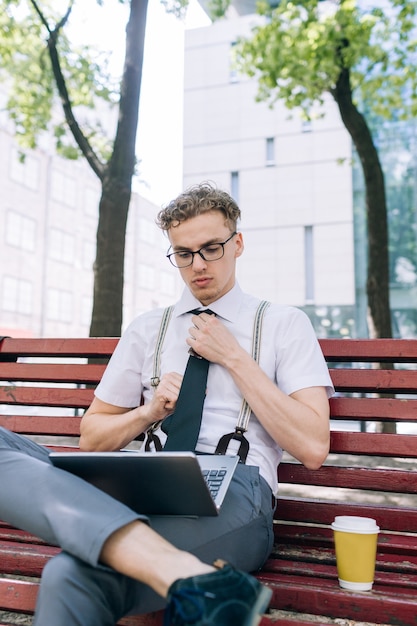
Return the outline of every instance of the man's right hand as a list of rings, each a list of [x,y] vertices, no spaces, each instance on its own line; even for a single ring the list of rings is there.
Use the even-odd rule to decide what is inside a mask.
[[[183,377],[183,376],[175,372],[164,374],[155,390],[153,398],[144,408],[148,410],[148,415],[150,420],[150,424],[164,419],[169,415],[173,413],[176,405]]]

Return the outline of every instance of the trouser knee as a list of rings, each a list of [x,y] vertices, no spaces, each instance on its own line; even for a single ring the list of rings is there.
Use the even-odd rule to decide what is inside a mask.
[[[48,562],[43,571],[38,598],[34,625],[39,626],[95,626],[113,626],[130,608],[127,604],[127,579],[110,569],[99,567],[95,568],[66,553],[62,552]]]

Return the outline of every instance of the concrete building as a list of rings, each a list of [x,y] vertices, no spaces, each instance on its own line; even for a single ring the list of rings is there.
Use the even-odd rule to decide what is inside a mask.
[[[0,184],[2,190],[0,204],[0,335],[53,337],[88,336],[92,309],[93,275],[92,269],[95,256],[95,241],[101,185],[84,160],[70,161],[57,157],[45,137],[39,149],[27,152],[25,160],[21,160],[10,122],[3,116],[0,120]],[[128,222],[126,247],[124,301],[124,326],[139,313],[157,306],[165,306],[177,297],[179,289],[179,275],[164,257],[168,245],[167,240],[157,228],[154,221],[159,207],[133,193]]]
[[[275,302],[294,305],[305,308],[311,317],[319,335],[345,336],[354,334],[355,270],[352,194],[351,142],[334,103],[328,100],[325,116],[306,124],[296,112],[292,114],[279,103],[270,109],[267,104],[256,102],[257,85],[255,80],[236,74],[231,63],[231,52],[238,36],[249,34],[251,26],[257,18],[253,15],[245,15],[215,22],[210,26],[186,31],[185,51],[184,130],[184,187],[205,180],[211,180],[231,192],[243,211],[242,227],[247,249],[239,261],[239,279],[244,289]]]

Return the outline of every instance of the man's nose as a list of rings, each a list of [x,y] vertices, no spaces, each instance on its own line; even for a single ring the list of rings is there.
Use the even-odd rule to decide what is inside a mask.
[[[204,269],[206,266],[206,262],[199,251],[194,254],[193,261],[193,269],[197,270]]]

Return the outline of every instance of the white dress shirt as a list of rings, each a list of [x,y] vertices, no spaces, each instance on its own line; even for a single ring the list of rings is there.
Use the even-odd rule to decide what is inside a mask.
[[[307,316],[297,308],[270,304],[264,316],[260,350],[259,365],[284,393],[289,394],[301,389],[313,386],[326,386],[329,398],[333,392],[331,379],[312,326]],[[156,309],[139,316],[132,322],[123,335],[95,392],[97,397],[103,401],[119,407],[133,408],[139,405],[142,397],[146,404],[154,394],[150,382],[153,372],[153,358],[163,310]],[[197,447],[200,452],[213,453],[221,436],[234,431],[242,402],[242,396],[231,376],[222,366],[212,363],[209,370],[202,422]],[[192,326],[190,310],[197,308],[206,308],[186,288],[174,308],[161,351],[161,375],[173,371],[183,374],[188,360],[188,329]],[[251,353],[254,319],[260,300],[243,292],[237,283],[226,295],[214,302],[209,307],[233,334],[244,349]],[[282,457],[282,450],[272,439],[252,412],[246,437],[251,442],[246,464],[257,466],[275,494],[277,489],[277,467]],[[166,435],[158,429],[157,433],[163,443]],[[237,450],[237,445],[230,449],[231,453]]]

